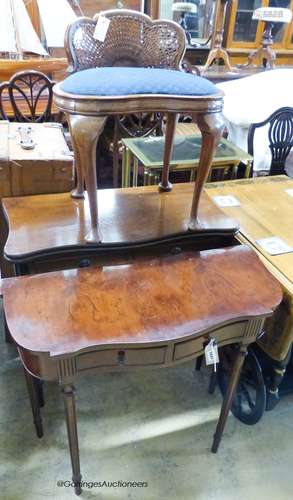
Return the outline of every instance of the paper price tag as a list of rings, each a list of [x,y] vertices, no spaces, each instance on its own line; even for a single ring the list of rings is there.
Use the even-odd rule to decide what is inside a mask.
[[[102,42],[105,40],[110,23],[110,20],[101,14],[100,13],[94,32],[93,37],[99,41]]]
[[[205,348],[205,357],[206,365],[214,365],[214,372],[216,372],[216,367],[219,360],[218,352],[218,348],[216,344],[215,339],[211,339],[207,346]]]
[[[269,238],[265,238],[257,240],[256,239],[256,243],[262,247],[265,251],[271,255],[277,255],[285,253],[293,252],[293,248],[291,247],[279,237],[267,237]]]
[[[221,207],[233,207],[240,206],[240,202],[239,201],[235,196],[231,195],[224,195],[222,196],[214,196],[213,199],[218,206]]]
[[[288,189],[284,191],[290,196],[293,197],[293,189]]]

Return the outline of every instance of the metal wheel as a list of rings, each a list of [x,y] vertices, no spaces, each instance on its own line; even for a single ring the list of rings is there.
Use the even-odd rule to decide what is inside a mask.
[[[254,425],[260,420],[265,410],[266,404],[266,390],[261,367],[255,354],[251,348],[249,348],[241,373],[237,389],[232,406],[231,410],[234,416],[242,422],[248,425]],[[235,355],[235,346],[230,346],[223,349],[222,348],[218,373],[218,381],[222,396],[226,393],[227,387],[232,365]]]

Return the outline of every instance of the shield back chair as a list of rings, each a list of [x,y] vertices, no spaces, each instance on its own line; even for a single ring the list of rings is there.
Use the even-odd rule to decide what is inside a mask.
[[[286,174],[286,161],[293,147],[293,107],[282,107],[273,112],[268,118],[261,122],[251,124],[248,133],[248,150],[249,154],[254,155],[254,142],[256,130],[266,126],[267,131],[266,135],[271,155],[271,162],[268,175],[279,175]]]
[[[52,90],[54,82],[43,73],[31,70],[32,71],[21,71],[12,76],[10,80],[0,85],[0,115],[2,119],[9,120],[9,113],[6,109],[9,107],[12,113],[11,117],[18,122],[42,122],[53,121],[52,108],[53,98],[53,94]]]
[[[72,193],[72,197],[84,197],[84,179],[88,195],[91,218],[91,229],[86,238],[86,242],[94,244],[103,242],[98,222],[96,163],[96,147],[98,138],[102,132],[107,116],[137,113],[165,113],[166,119],[164,164],[159,191],[169,191],[173,188],[169,180],[169,163],[172,155],[173,141],[177,119],[179,113],[192,115],[202,133],[202,146],[198,171],[191,208],[189,229],[196,232],[200,226],[197,218],[200,196],[211,165],[214,152],[222,133],[223,123],[221,114],[222,106],[222,92],[206,79],[190,74],[184,73],[181,65],[185,51],[185,32],[176,22],[160,20],[153,21],[147,15],[134,11],[122,9],[104,11],[102,15],[108,19],[109,25],[104,41],[96,39],[95,31],[98,18],[80,18],[68,26],[65,42],[69,62],[73,73],[63,81],[58,83],[53,89],[55,102],[61,111],[66,113],[72,138],[77,168],[77,187]]]

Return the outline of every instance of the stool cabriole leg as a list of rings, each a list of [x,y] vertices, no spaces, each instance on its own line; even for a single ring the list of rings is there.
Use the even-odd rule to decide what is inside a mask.
[[[93,117],[77,115],[71,118],[71,131],[74,143],[79,153],[80,163],[85,181],[89,204],[91,221],[91,230],[86,236],[86,242],[95,244],[101,242],[101,236],[99,232],[98,219],[97,185],[96,162],[96,147],[98,139],[103,130],[106,119],[104,116]]]
[[[75,493],[80,496],[81,493],[81,479],[79,453],[78,439],[77,428],[76,413],[75,402],[75,398],[74,394],[75,390],[72,384],[66,384],[62,386],[62,390],[64,403],[66,418],[67,430],[70,453],[71,458],[72,470],[72,479],[74,483]]]
[[[198,219],[198,211],[199,203],[203,188],[211,167],[215,150],[221,138],[224,125],[221,113],[207,113],[205,114],[198,114],[196,117],[196,122],[202,134],[202,144],[200,153],[200,157],[194,189],[191,211],[191,216],[189,226],[189,230],[197,230],[200,226],[200,222]]]
[[[67,113],[66,115],[69,129],[71,137],[72,145],[74,153],[74,165],[76,173],[76,179],[77,183],[75,189],[72,190],[71,195],[73,198],[80,199],[84,199],[84,177],[82,169],[80,154],[79,148],[76,139],[76,137],[72,128],[72,125],[79,116],[71,115]]]
[[[228,415],[232,405],[233,399],[235,394],[244,360],[247,353],[247,345],[241,345],[238,352],[235,360],[233,366],[228,386],[222,405],[220,415],[217,426],[211,450],[213,453],[217,453],[218,449],[221,439],[226,423]]]
[[[159,184],[159,191],[169,191],[172,189],[172,185],[169,180],[170,161],[171,161],[173,150],[175,132],[178,119],[178,114],[174,113],[167,113],[166,131],[165,138],[165,142],[163,164],[163,168],[161,181]]]
[[[33,420],[35,427],[37,436],[40,438],[43,436],[43,431],[42,420],[39,401],[37,385],[37,381],[24,367],[24,371],[26,380],[27,388],[30,400],[33,416]]]

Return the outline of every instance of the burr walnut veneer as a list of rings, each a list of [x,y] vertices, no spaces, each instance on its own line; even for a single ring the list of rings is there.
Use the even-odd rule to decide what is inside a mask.
[[[122,371],[170,366],[195,358],[204,353],[204,347],[212,337],[219,346],[238,342],[239,348],[232,370],[230,382],[222,407],[212,447],[213,452],[217,451],[235,391],[247,346],[261,334],[264,320],[271,315],[281,300],[281,291],[277,282],[269,273],[250,249],[238,246],[230,248],[197,252],[184,252],[178,255],[168,255],[140,257],[124,265],[94,266],[88,269],[77,269],[6,279],[3,288],[4,305],[8,327],[17,346],[25,369],[36,429],[39,436],[43,434],[40,409],[36,392],[36,377],[45,380],[59,382],[64,400],[75,490],[78,495],[81,491],[81,480],[73,383],[77,376],[108,370]]]
[[[111,21],[104,42],[97,41],[94,34],[97,19],[81,18],[70,25],[67,31],[66,42],[67,53],[72,69],[75,73],[53,88],[56,106],[67,115],[75,155],[78,181],[72,197],[84,197],[84,180],[88,195],[91,219],[91,226],[86,238],[87,243],[98,243],[104,240],[104,234],[98,222],[98,209],[96,193],[97,180],[96,175],[96,143],[103,130],[107,115],[124,115],[134,113],[164,113],[167,117],[165,143],[164,164],[159,191],[170,191],[172,186],[169,180],[169,168],[177,119],[179,113],[192,115],[202,134],[202,145],[197,177],[195,183],[188,226],[191,231],[199,231],[202,226],[198,219],[198,209],[201,193],[211,165],[214,151],[221,136],[223,125],[221,116],[222,104],[222,93],[210,82],[200,77],[183,73],[181,64],[185,49],[185,31],[175,22],[158,20],[154,22],[146,15],[130,10],[119,9],[102,12]]]

